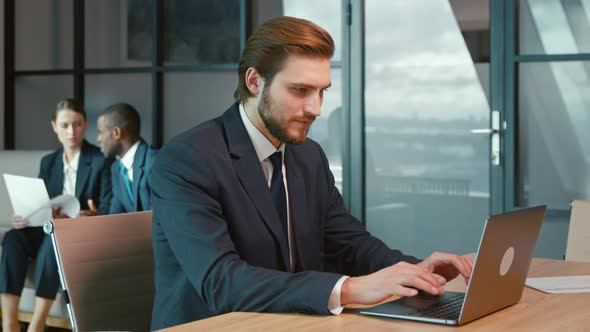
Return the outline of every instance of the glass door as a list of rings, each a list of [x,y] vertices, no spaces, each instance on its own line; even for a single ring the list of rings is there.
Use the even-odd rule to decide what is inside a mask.
[[[422,257],[436,250],[463,254],[476,251],[491,202],[490,176],[493,167],[501,168],[500,147],[500,114],[492,115],[489,102],[490,70],[490,27],[489,2],[485,0],[456,1],[442,0],[365,0],[364,5],[364,42],[364,64],[364,137],[365,217],[367,229],[392,247]]]

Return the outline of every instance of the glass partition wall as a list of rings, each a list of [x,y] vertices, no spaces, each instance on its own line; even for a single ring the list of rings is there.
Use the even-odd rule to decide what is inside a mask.
[[[84,98],[90,116],[89,141],[95,141],[94,117],[109,104],[122,101],[133,103],[143,115],[142,135],[158,146],[185,129],[221,114],[232,102],[237,79],[235,63],[250,31],[268,18],[282,14],[309,19],[328,29],[336,43],[336,53],[331,63],[332,88],[326,93],[322,113],[310,130],[310,137],[322,145],[345,201],[371,232],[391,246],[423,257],[435,249],[463,253],[475,251],[485,219],[490,211],[499,212],[546,203],[550,208],[542,230],[537,256],[561,258],[566,246],[570,199],[590,199],[590,152],[588,142],[590,118],[590,48],[590,0],[529,0],[507,1],[471,0],[236,0],[218,1],[58,0],[43,2],[28,0],[5,0],[7,12],[14,11],[13,22],[7,21],[6,57],[5,140],[6,148],[49,149],[58,145],[48,123],[57,100],[68,97]],[[207,22],[210,29],[219,30],[220,18],[227,19],[219,41],[206,39],[207,31],[196,31],[203,21],[217,17],[217,22]],[[494,147],[491,131],[498,118],[499,153]],[[187,15],[206,10],[212,15]],[[227,16],[216,14],[227,8]]]
[[[490,110],[486,95],[489,78],[489,2],[483,1],[416,0],[366,0],[365,57],[365,137],[366,225],[368,230],[382,239],[391,246],[424,258],[434,250],[464,253],[476,251],[485,219],[490,209],[489,167],[490,163],[489,135],[472,134],[471,129],[489,128]]]

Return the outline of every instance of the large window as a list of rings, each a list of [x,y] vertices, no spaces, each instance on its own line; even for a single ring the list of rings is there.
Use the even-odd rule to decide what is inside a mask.
[[[475,135],[470,130],[489,127],[490,111],[487,98],[489,49],[489,21],[487,1],[463,2],[443,0],[367,0],[366,5],[365,58],[365,139],[366,221],[367,229],[393,247],[423,257],[435,250],[463,253],[475,252],[490,205],[490,162],[489,135]]]
[[[331,63],[331,78],[332,86],[324,95],[324,99],[321,110],[321,116],[317,118],[310,130],[309,136],[320,144],[326,153],[338,189],[342,191],[343,174],[344,132],[345,112],[342,107],[343,86],[342,81],[342,15],[342,1],[338,0],[321,1],[309,0],[299,0],[295,1],[283,0],[283,15],[292,16],[307,19],[319,25],[327,30],[335,41],[335,53]]]
[[[587,36],[590,31],[590,0],[519,0],[512,6],[507,6],[507,20],[517,22],[507,33],[506,55],[509,70],[505,82],[505,86],[513,86],[514,95],[507,94],[507,109],[511,112],[514,125],[508,127],[514,138],[511,145],[515,161],[513,175],[507,178],[508,191],[506,197],[508,208],[524,207],[547,204],[548,210],[542,229],[536,255],[547,257],[561,258],[565,253],[571,199],[590,199],[590,148],[588,144],[590,136],[590,40]]]

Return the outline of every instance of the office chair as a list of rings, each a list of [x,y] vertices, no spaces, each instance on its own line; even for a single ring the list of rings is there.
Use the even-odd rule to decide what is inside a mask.
[[[151,235],[152,217],[151,211],[134,213],[64,219],[58,219],[46,222],[44,229],[47,234],[51,235],[70,320],[73,331],[149,331],[154,293],[154,266]]]

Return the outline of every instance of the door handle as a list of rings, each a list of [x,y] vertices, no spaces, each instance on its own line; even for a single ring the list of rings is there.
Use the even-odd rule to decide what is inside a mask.
[[[491,141],[490,157],[492,165],[499,166],[501,163],[501,151],[500,136],[501,132],[500,127],[500,111],[491,111],[491,128],[470,129],[470,132],[474,134],[485,135],[490,135]]]
[[[484,129],[471,129],[470,132],[474,134],[479,134],[488,135],[492,134],[497,133],[500,131],[496,129],[486,128],[482,128]]]

